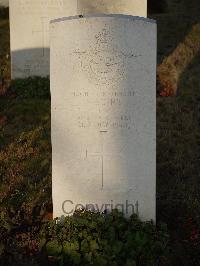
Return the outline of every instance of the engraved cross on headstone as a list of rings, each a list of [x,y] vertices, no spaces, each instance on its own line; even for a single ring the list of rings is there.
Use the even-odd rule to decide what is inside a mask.
[[[45,49],[48,45],[49,35],[49,28],[47,31],[47,26],[49,22],[49,18],[47,17],[41,17],[40,20],[41,18],[42,29],[40,30],[33,30],[32,32],[33,34],[37,33],[42,34],[42,46],[43,44],[42,53],[43,58],[45,55]]]
[[[90,153],[87,149],[86,152],[86,159],[90,156],[92,156],[99,157],[101,161],[101,189],[105,188],[104,187],[104,183],[105,173],[104,169],[105,171],[105,157],[109,155],[107,154],[105,154],[104,147],[104,139],[105,135],[109,132],[107,131],[100,131],[101,143],[101,150],[100,152]]]

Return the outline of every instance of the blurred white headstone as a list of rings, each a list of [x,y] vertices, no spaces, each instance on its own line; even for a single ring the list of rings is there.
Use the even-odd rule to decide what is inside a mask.
[[[146,16],[147,10],[147,0],[70,0],[13,0],[10,3],[10,27],[11,49],[12,78],[22,78],[30,76],[45,76],[49,75],[49,21],[55,18],[92,13],[119,13],[140,16]]]
[[[156,23],[151,20],[136,17],[120,15],[97,15],[89,16],[59,19],[51,22],[51,76],[52,114],[53,181],[53,195],[54,217],[71,214],[77,208],[87,207],[101,211],[110,210],[116,207],[124,212],[128,217],[134,210],[144,220],[155,219],[156,162]]]

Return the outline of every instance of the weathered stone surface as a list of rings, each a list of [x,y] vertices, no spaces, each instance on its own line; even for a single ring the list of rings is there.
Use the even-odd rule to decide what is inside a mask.
[[[141,15],[146,16],[146,0],[93,0],[53,0],[49,1],[45,0],[15,0],[10,2],[10,26],[12,69],[12,78],[22,78],[30,76],[45,76],[49,75],[49,21],[52,19],[67,16],[72,16],[81,14],[102,12],[105,13],[119,13],[135,15]]]
[[[52,106],[52,137],[53,159],[53,195],[54,217],[68,214],[79,204],[85,205],[93,204],[95,209],[104,210],[113,208],[122,203],[126,215],[131,215],[132,207],[126,204],[133,204],[135,213],[139,210],[140,217],[145,220],[155,219],[156,154],[156,25],[154,21],[130,16],[116,15],[90,16],[59,19],[51,22],[51,84]],[[117,206],[120,210],[122,205]]]

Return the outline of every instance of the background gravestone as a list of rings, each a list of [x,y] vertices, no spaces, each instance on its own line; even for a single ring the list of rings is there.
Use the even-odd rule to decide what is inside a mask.
[[[0,7],[8,7],[9,5],[9,0],[0,0]]]
[[[49,75],[49,21],[52,19],[66,16],[70,16],[89,13],[96,13],[100,12],[107,13],[121,13],[141,16],[146,16],[147,0],[103,0],[62,0],[64,1],[56,0],[47,1],[45,0],[15,0],[10,2],[10,28],[11,52],[12,78],[22,78],[30,76],[45,76]]]
[[[49,22],[50,18],[60,17],[65,16],[69,11],[72,15],[76,14],[76,6],[75,1],[63,1],[55,0],[51,1],[37,0],[25,0],[27,1],[19,0],[15,0],[10,2],[10,28],[11,50],[11,62],[12,68],[11,70],[12,78],[22,78],[30,76],[45,76],[49,75]]]
[[[156,25],[154,21],[130,16],[116,15],[95,15],[82,18],[75,17],[55,20],[51,24],[51,71],[52,121],[53,174],[53,195],[54,217],[69,213],[75,208],[76,204],[98,204],[98,208],[104,210],[106,204],[110,204],[114,207],[123,204],[125,212],[127,201],[136,207],[138,203],[139,214],[142,219],[155,219],[156,154]],[[129,205],[127,216],[131,214],[132,209]]]
[[[77,3],[78,14],[100,13],[121,14],[134,15],[144,17],[148,16],[147,15],[147,0],[91,0],[78,0]]]

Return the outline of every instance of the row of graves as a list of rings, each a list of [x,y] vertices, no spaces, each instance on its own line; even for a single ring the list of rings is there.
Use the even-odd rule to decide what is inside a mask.
[[[51,92],[52,178],[53,207],[54,217],[70,215],[78,208],[85,208],[93,211],[104,212],[117,208],[127,217],[136,212],[142,220],[155,220],[156,208],[155,204],[156,192],[156,57],[157,51],[156,22],[147,18],[147,0],[20,0],[10,1],[11,70],[13,79],[34,76],[50,76]]]

